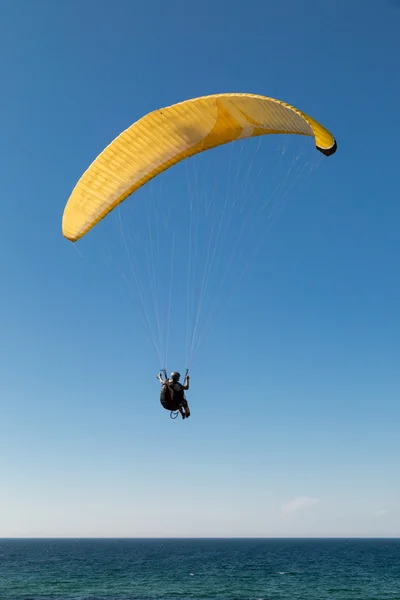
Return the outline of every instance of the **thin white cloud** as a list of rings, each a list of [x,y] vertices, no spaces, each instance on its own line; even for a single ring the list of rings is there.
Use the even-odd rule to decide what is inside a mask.
[[[282,510],[282,515],[285,519],[285,517],[289,517],[295,514],[299,511],[305,509],[318,503],[319,499],[318,498],[304,497],[300,497],[290,501],[283,505]]]
[[[375,513],[377,517],[381,517],[386,515],[387,513],[388,515],[388,510],[386,509],[380,509]]]

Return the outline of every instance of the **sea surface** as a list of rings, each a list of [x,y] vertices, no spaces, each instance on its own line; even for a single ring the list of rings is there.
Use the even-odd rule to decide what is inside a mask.
[[[386,600],[400,600],[400,540],[348,540],[250,539],[230,540],[222,539],[68,540],[26,540],[0,540],[0,600],[231,600]]]

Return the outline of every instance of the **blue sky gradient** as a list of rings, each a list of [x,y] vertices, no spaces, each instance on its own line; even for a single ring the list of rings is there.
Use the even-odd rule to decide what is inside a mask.
[[[400,11],[395,2],[343,0],[334,3],[256,0],[223,2],[203,2],[196,8],[186,1],[37,2],[3,2],[0,9],[1,137],[1,217],[0,470],[0,536],[400,536],[400,408],[400,323],[398,142],[400,129],[396,108],[399,97]],[[307,140],[269,140],[213,151],[170,171],[127,200],[119,212],[127,230],[144,238],[152,201],[187,242],[188,228],[187,177],[194,202],[215,185],[232,201],[231,186],[246,204],[246,214],[257,232],[243,237],[228,277],[227,296],[212,293],[221,281],[218,269],[207,276],[212,303],[222,303],[191,367],[191,419],[171,421],[159,404],[158,361],[140,320],[140,310],[124,287],[119,271],[127,268],[115,211],[74,248],[60,233],[63,208],[78,178],[101,150],[126,127],[151,110],[191,97],[218,92],[250,92],[286,100],[322,122],[339,140],[336,156],[321,159]],[[175,266],[169,369],[184,370],[186,276],[178,260]],[[300,156],[301,182],[291,172],[273,211],[260,213],[282,152],[289,163]],[[243,161],[257,177],[250,199],[237,172]],[[237,286],[236,276],[261,239],[265,224],[265,240]],[[203,253],[209,240],[208,219],[197,220]],[[162,290],[168,254],[154,263]],[[241,220],[236,214],[231,223],[234,237],[240,232]],[[229,245],[217,255],[222,265],[229,261]],[[131,251],[150,247],[130,240]]]

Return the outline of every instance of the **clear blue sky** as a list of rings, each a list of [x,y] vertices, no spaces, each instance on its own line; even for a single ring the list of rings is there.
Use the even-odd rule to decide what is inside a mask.
[[[381,0],[295,1],[240,0],[193,3],[186,1],[7,1],[0,8],[1,207],[0,466],[0,536],[400,536],[400,438],[399,433],[400,365],[400,211],[398,178],[400,11],[395,2]],[[303,187],[295,185],[269,223],[267,238],[228,302],[224,304],[192,365],[191,419],[171,421],[158,402],[159,386],[155,376],[160,365],[143,330],[137,307],[122,287],[119,273],[103,259],[110,253],[120,261],[115,212],[75,248],[61,234],[62,210],[76,181],[99,152],[121,131],[148,111],[188,98],[225,91],[258,93],[285,100],[319,119],[338,139],[338,154],[322,161]],[[137,196],[144,207],[152,188],[158,201],[172,207],[172,218],[187,233],[184,190],[185,167],[180,166]],[[229,150],[198,158],[201,179],[189,172],[195,194],[209,186],[206,171],[219,187],[232,185],[227,172]],[[271,173],[260,170],[272,147],[264,140],[256,160],[260,176],[251,201],[259,208]],[[184,370],[183,327],[173,330],[169,368]],[[136,206],[135,228],[143,235],[145,222],[131,196],[120,210],[127,229]],[[185,314],[178,283],[173,292],[173,316]],[[235,257],[240,261],[256,238],[248,235]],[[212,291],[218,284],[218,272],[208,280]]]

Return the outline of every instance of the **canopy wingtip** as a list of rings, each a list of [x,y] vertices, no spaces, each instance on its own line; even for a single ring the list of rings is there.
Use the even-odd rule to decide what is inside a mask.
[[[320,152],[326,156],[330,156],[334,154],[337,150],[337,144],[336,140],[334,140],[334,144],[330,147],[328,148],[324,148],[317,146],[317,148]]]

